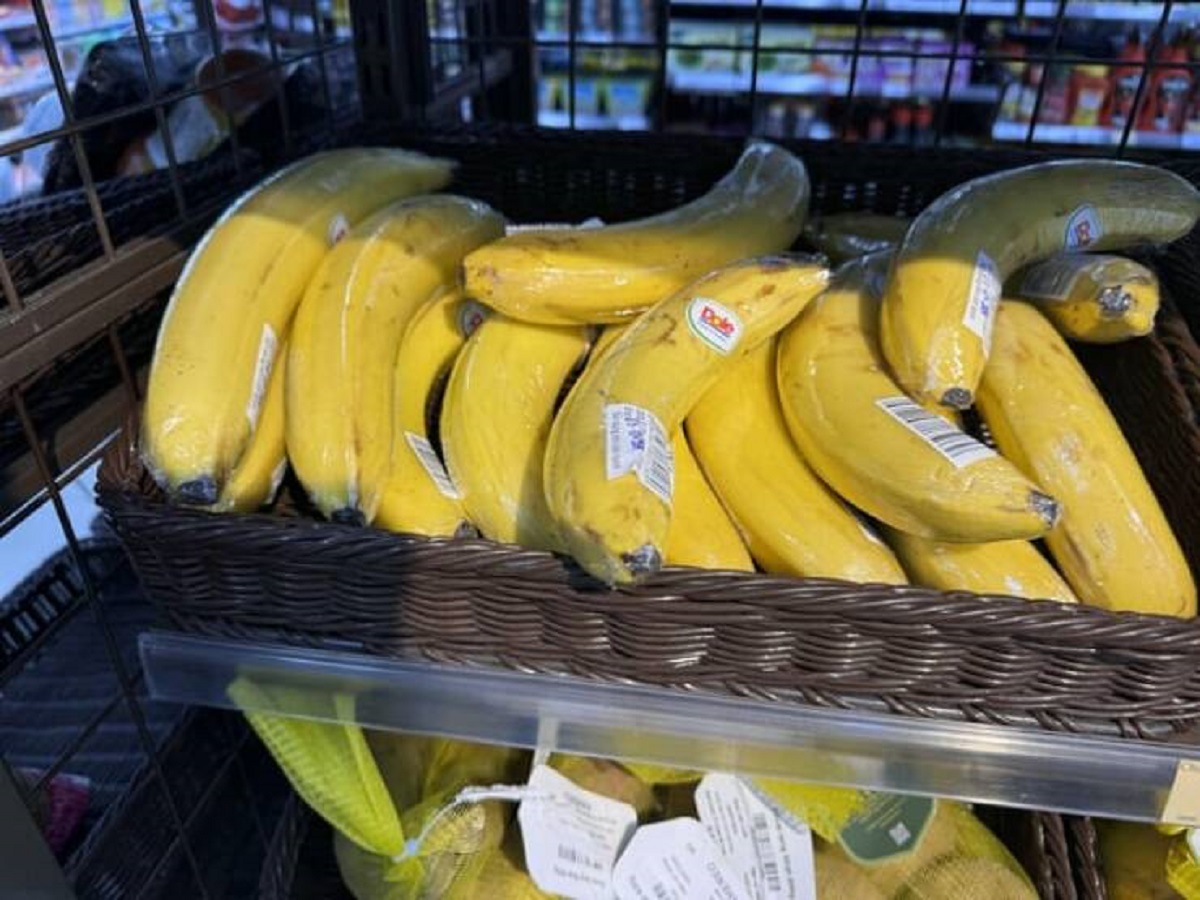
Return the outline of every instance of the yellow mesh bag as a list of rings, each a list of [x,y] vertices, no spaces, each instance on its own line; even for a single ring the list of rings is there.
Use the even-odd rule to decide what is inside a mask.
[[[1190,831],[1173,837],[1166,861],[1166,877],[1168,884],[1186,900],[1200,900],[1200,865],[1188,839]]]
[[[1109,900],[1178,900],[1182,893],[1171,885],[1188,877],[1186,872],[1178,871],[1174,880],[1169,881],[1170,853],[1176,841],[1186,841],[1186,835],[1168,836],[1149,824],[1096,820],[1096,827],[1099,840],[1100,859]],[[1175,863],[1179,869],[1182,861],[1176,854]]]
[[[621,764],[609,760],[555,753],[550,756],[547,764],[579,787],[605,797],[627,803],[634,808],[640,821],[645,822],[659,811],[659,803],[650,784],[639,777]]]
[[[310,719],[354,720],[354,698],[341,693],[315,699],[306,692],[278,686],[265,686],[240,677],[227,690],[235,703],[244,710],[266,706],[294,710],[300,718],[245,712],[246,718],[277,761],[298,794],[335,829],[365,850],[390,856],[403,851],[404,837],[396,810],[360,727]]]
[[[623,762],[622,765],[642,781],[651,785],[665,785],[685,783],[700,780],[704,773],[692,770],[678,769],[646,763]]]

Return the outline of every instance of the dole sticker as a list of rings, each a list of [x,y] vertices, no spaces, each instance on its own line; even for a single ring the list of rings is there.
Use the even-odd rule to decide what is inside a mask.
[[[349,223],[345,215],[338,213],[330,221],[328,228],[327,235],[328,242],[330,247],[334,246],[346,237],[350,229]]]
[[[1070,250],[1083,249],[1089,247],[1101,238],[1103,234],[1102,226],[1097,210],[1089,204],[1084,204],[1075,209],[1068,219],[1065,236],[1065,249]]]
[[[698,296],[690,302],[687,311],[687,320],[692,331],[703,341],[722,354],[728,354],[738,345],[744,328],[736,313],[715,301]]]

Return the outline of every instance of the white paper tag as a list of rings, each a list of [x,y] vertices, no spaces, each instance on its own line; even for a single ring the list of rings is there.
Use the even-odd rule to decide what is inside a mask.
[[[350,231],[350,225],[345,215],[338,213],[331,218],[327,231],[327,238],[329,246],[332,247],[341,242]]]
[[[405,437],[411,449],[440,493],[450,499],[461,499],[461,495],[442,463],[428,439],[421,435],[405,431]]]
[[[976,264],[971,282],[967,306],[963,319],[963,324],[983,341],[985,355],[990,351],[993,325],[1000,303],[1002,287],[999,271],[994,261],[985,252],[981,251],[977,254]]]
[[[1028,269],[1021,282],[1019,289],[1020,294],[1025,298],[1053,301],[1062,301],[1068,298],[1085,265],[1090,258],[1080,254],[1068,254],[1054,257],[1035,265]]]
[[[996,456],[994,451],[943,419],[927,411],[906,396],[877,399],[876,405],[898,422],[930,445],[957,468],[964,468],[975,462]]]
[[[639,828],[618,861],[612,879],[614,900],[753,900],[753,896],[740,889],[735,876],[703,825],[695,819],[682,817]]]
[[[606,476],[610,481],[632,471],[642,484],[666,503],[670,504],[673,493],[674,464],[672,447],[665,430],[655,415],[648,410],[632,404],[607,404],[604,411],[606,440]]]
[[[757,900],[775,900],[782,897],[791,900],[817,900],[811,831],[795,819],[786,821],[741,779],[729,774],[714,773],[706,776],[695,790],[695,802],[700,818],[746,893]]]
[[[529,781],[528,794],[521,803],[518,812],[527,868],[535,884],[544,891],[577,900],[607,900],[611,897],[613,866],[622,847],[637,825],[637,814],[632,806],[582,789],[553,769],[542,765],[534,768]]]
[[[742,322],[736,313],[714,300],[698,296],[689,303],[686,315],[689,326],[693,333],[709,346],[723,355],[728,355],[740,341],[743,330]]]
[[[278,342],[274,331],[269,323],[264,323],[260,338],[250,396],[246,408],[246,415],[252,431],[256,428],[277,352]]]
[[[1103,230],[1097,210],[1089,204],[1083,204],[1074,210],[1068,219],[1064,236],[1064,245],[1067,250],[1083,249],[1092,245],[1103,236]]]

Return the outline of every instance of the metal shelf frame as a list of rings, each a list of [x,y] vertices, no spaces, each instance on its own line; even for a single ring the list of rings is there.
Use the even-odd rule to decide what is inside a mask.
[[[1181,763],[1200,759],[1200,746],[1166,744],[778,704],[754,699],[527,673],[504,669],[452,666],[274,644],[227,641],[166,632],[144,633],[140,649],[151,695],[161,700],[235,709],[226,688],[237,677],[250,678],[264,688],[288,688],[255,712],[297,716],[314,708],[332,708],[326,701],[333,692],[354,696],[355,723],[370,727],[700,769],[863,787],[899,793],[934,795],[996,805],[1146,821],[1160,821]]]

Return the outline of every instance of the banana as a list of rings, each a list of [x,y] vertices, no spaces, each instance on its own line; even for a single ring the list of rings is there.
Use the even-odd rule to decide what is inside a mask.
[[[582,229],[550,228],[523,230],[469,255],[463,264],[465,292],[512,318],[544,324],[606,323],[630,319],[709,271],[741,258],[786,250],[800,233],[806,215],[811,186],[804,165],[787,151],[765,142],[751,142],[734,168],[704,196],[670,212],[622,224]]]
[[[193,252],[178,281],[162,321],[152,363],[142,422],[142,453],[156,480],[177,502],[213,505],[257,426],[263,395],[284,333],[310,279],[328,249],[365,216],[398,197],[437,189],[450,181],[452,163],[398,150],[354,149],[316,154],[272,176],[234,203],[211,228]]]
[[[1005,301],[998,315],[995,332],[995,351],[983,378],[977,406],[1001,451],[1064,503],[1062,520],[1046,539],[1061,572],[1082,602],[1109,609],[1187,617],[1196,615],[1196,589],[1186,560],[1137,461],[1108,408],[1061,336],[1037,310],[1026,303]]]
[[[752,350],[705,393],[686,418],[686,430],[701,467],[741,531],[755,560],[767,573],[838,578],[859,582],[906,584],[904,573],[889,549],[814,474],[792,441],[779,405],[775,374],[775,341],[769,341]]]
[[[1038,537],[1048,531],[1058,517],[1058,504],[1011,464],[946,421],[930,414],[906,396],[887,372],[878,347],[878,303],[864,287],[865,264],[849,263],[840,270],[832,286],[781,335],[777,357],[780,400],[788,427],[804,457],[823,480],[847,500],[875,518],[900,530],[938,540],[975,542]]]
[[[675,478],[672,508],[665,549],[666,565],[737,571],[754,571],[754,565],[739,532],[706,479],[691,449],[682,428],[672,436],[672,453],[675,465]]]
[[[804,231],[805,239],[819,251],[825,254],[836,264],[872,253],[891,250],[903,239],[911,223],[909,218],[864,212],[849,212],[823,216],[816,220],[809,222]]]
[[[387,530],[431,536],[452,536],[471,532],[457,487],[451,481],[429,437],[436,434],[435,422],[440,414],[441,389],[464,342],[486,316],[486,309],[473,301],[463,299],[457,291],[446,291],[427,303],[411,320],[400,342],[395,366],[392,455],[388,477],[373,524]]]
[[[630,583],[660,568],[668,534],[674,480],[670,438],[698,399],[741,355],[778,331],[827,284],[828,272],[812,260],[770,257],[743,261],[712,272],[657,305],[631,325],[602,357],[584,371],[555,419],[547,449],[544,478],[548,506],[569,551],[588,572],[608,584]]]
[[[292,466],[312,501],[323,514],[336,521],[362,525],[373,521],[390,467],[394,394],[393,375],[399,342],[408,321],[430,298],[454,284],[458,264],[469,249],[503,234],[503,220],[483,202],[445,195],[408,199],[389,205],[362,222],[323,260],[298,310],[290,344],[287,392],[287,447]]]
[[[899,248],[887,280],[881,318],[881,338],[884,355],[901,386],[915,398],[963,409],[970,407],[991,346],[991,334],[1003,284],[1017,269],[1066,250],[1107,251],[1145,242],[1166,243],[1189,233],[1200,214],[1200,193],[1186,180],[1163,169],[1126,162],[1073,160],[1037,164],[973,180],[941,196],[916,219]]]
[[[464,507],[470,520],[490,539],[534,549],[559,551],[563,548],[548,511],[542,488],[543,457],[557,399],[567,378],[589,347],[588,330],[580,326],[560,327],[531,324],[493,315],[473,333],[454,364],[443,402],[441,432],[448,472],[462,494]]]
[[[1066,337],[1088,343],[1111,343],[1151,333],[1160,303],[1159,283],[1155,273],[1141,264],[1118,256],[1069,253],[1056,256],[1028,268],[1013,279],[1016,287],[1012,294],[1037,306]]]
[[[954,543],[935,541],[906,534],[894,529],[886,529],[885,536],[914,583],[945,591],[964,590],[979,594],[997,594],[1032,599],[1047,599],[1076,604],[1078,599],[1061,577],[1030,542],[1015,540],[986,543]]]
[[[269,379],[258,424],[245,451],[221,489],[218,501],[212,508],[216,512],[254,512],[274,498],[287,468],[285,441],[285,402],[286,346],[281,351]]]

